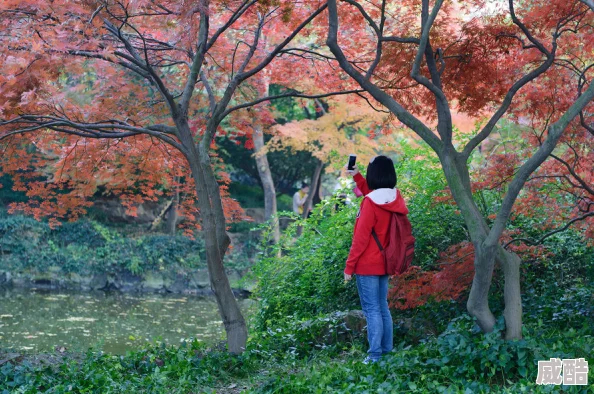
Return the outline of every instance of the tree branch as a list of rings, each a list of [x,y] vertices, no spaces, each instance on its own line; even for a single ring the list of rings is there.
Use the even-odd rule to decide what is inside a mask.
[[[276,46],[274,50],[259,64],[252,69],[248,71],[238,74],[238,79],[240,82],[245,80],[256,74],[267,66],[280,52],[283,49],[304,29],[308,24],[326,9],[328,5],[324,4],[313,13],[296,28],[286,39]]]
[[[418,38],[412,37],[404,37],[388,36],[384,36],[383,38],[382,36],[382,41],[387,42],[396,42],[401,43],[416,44],[420,44],[420,40]]]
[[[571,166],[568,163],[557,156],[551,153],[550,155],[551,157],[559,162],[564,165],[577,182],[581,185],[581,187],[593,196],[594,196],[594,189],[587,184],[575,171],[575,169]],[[577,185],[573,186],[577,188]]]
[[[571,220],[562,227],[549,232],[545,234],[535,241],[525,238],[516,238],[511,240],[502,246],[506,249],[511,244],[515,242],[524,242],[532,245],[536,245],[541,244],[545,239],[550,237],[555,234],[564,231],[570,227],[573,223],[587,219],[589,217],[594,217],[594,210],[581,216],[575,218]]]
[[[591,83],[588,88],[568,109],[557,121],[549,126],[549,132],[547,137],[536,153],[521,166],[516,175],[509,185],[507,193],[504,198],[499,212],[485,242],[487,246],[496,246],[499,238],[504,230],[514,203],[529,176],[540,166],[553,151],[564,131],[572,120],[577,117],[580,111],[594,99],[594,83]]]
[[[541,43],[534,38],[523,24],[516,18],[513,6],[513,0],[509,0],[510,10],[514,23],[518,25],[531,42],[547,57],[546,61],[538,67],[527,74],[514,83],[505,96],[503,101],[500,106],[480,132],[467,143],[462,152],[462,157],[467,161],[475,148],[490,135],[497,123],[509,108],[516,93],[524,86],[548,70],[555,60],[555,56],[557,45],[557,36],[555,32],[553,35],[552,50],[548,51]]]
[[[199,6],[200,12],[200,16],[198,40],[196,47],[196,52],[191,65],[190,71],[179,105],[182,116],[187,116],[187,114],[191,99],[196,83],[200,75],[200,71],[205,57],[209,29],[208,0],[202,0]]]
[[[173,133],[174,127],[163,125],[153,125],[145,127],[138,127],[130,125],[128,123],[116,120],[110,120],[99,123],[84,123],[71,121],[70,119],[51,116],[23,115],[10,120],[0,120],[0,127],[7,127],[12,130],[0,135],[0,141],[14,135],[21,134],[47,129],[86,138],[102,138],[119,139],[144,134],[153,136],[169,144],[178,149],[183,153],[185,151],[181,145],[169,135]]]
[[[361,89],[358,90],[339,91],[315,95],[309,95],[305,94],[295,91],[272,96],[263,97],[250,102],[244,103],[227,109],[221,116],[223,118],[235,111],[253,106],[266,101],[270,101],[278,99],[290,97],[294,97],[312,99],[318,99],[338,95],[357,94],[365,91]]]
[[[441,152],[443,144],[441,140],[422,122],[408,111],[400,104],[385,92],[370,81],[362,74],[353,67],[338,44],[338,28],[339,24],[338,19],[337,0],[328,0],[329,20],[329,29],[326,43],[344,71],[348,74],[366,91],[370,93],[372,97],[390,110],[404,124],[420,136],[426,142],[430,145],[435,152]]]

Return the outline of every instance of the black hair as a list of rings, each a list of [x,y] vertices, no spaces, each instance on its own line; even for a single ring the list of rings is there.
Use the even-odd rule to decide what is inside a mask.
[[[306,187],[310,187],[309,186],[306,182],[303,182],[301,188],[302,189]]]
[[[369,188],[372,190],[383,188],[395,188],[397,183],[397,178],[393,162],[389,157],[382,155],[376,157],[368,164],[367,171],[366,180]]]

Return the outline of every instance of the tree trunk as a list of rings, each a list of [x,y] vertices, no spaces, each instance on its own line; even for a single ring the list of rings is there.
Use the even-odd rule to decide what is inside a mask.
[[[311,179],[310,188],[305,204],[304,202],[303,217],[307,218],[310,210],[313,206],[314,197],[317,191],[318,185],[321,179],[321,175],[324,164],[321,160],[315,159],[317,162],[314,172]]]
[[[177,209],[179,205],[180,199],[179,186],[176,186],[176,190],[167,214],[166,226],[166,230],[167,234],[171,235],[175,235],[176,231],[176,228],[178,220],[178,214]],[[180,182],[177,176],[175,179],[176,183]]]
[[[177,210],[177,202],[174,202],[169,209],[167,213],[166,228],[166,233],[170,235],[175,235],[178,217]]]
[[[154,231],[161,222],[164,215],[166,215],[169,211],[170,210],[174,200],[172,199],[165,206],[151,223],[148,228],[147,231]]]
[[[218,184],[214,175],[208,153],[208,147],[197,147],[194,143],[187,121],[177,119],[177,124],[181,142],[187,151],[186,155],[196,187],[197,199],[205,242],[207,261],[211,287],[216,299],[219,310],[227,335],[228,350],[232,353],[242,353],[245,349],[247,341],[247,327],[237,301],[234,296],[224,269],[223,258],[230,243],[230,238],[226,232],[224,212]]]
[[[504,277],[504,296],[505,308],[503,314],[505,319],[506,329],[505,339],[509,340],[517,340],[522,338],[522,305],[521,301],[520,260],[519,256],[514,253],[507,251],[499,245],[497,259],[503,269]]]
[[[313,206],[317,205],[318,204],[323,200],[324,196],[323,197],[322,179],[324,167],[322,167],[322,169],[320,173],[319,180],[317,183],[317,188],[314,194],[312,202]]]
[[[263,131],[260,125],[256,125],[253,136],[255,157],[258,173],[263,187],[265,208],[265,219],[267,221],[276,216],[277,212],[276,192],[266,153],[262,151],[264,147],[264,136]],[[280,239],[280,232],[278,218],[275,218],[273,223],[270,224],[273,226],[273,237],[275,245]]]
[[[495,261],[499,262],[503,268],[505,281],[504,291],[505,309],[504,314],[506,325],[506,339],[521,339],[522,315],[520,284],[520,260],[518,256],[505,250],[499,245],[487,245],[486,240],[490,230],[472,197],[470,183],[470,179],[466,163],[462,163],[455,155],[444,154],[441,158],[444,171],[452,194],[464,218],[475,248],[475,260],[474,264],[475,272],[467,305],[467,309],[470,315],[476,318],[479,326],[484,332],[491,332],[495,324],[495,318],[490,309],[488,299],[493,273]]]
[[[495,325],[495,318],[489,307],[488,300],[495,260],[495,248],[484,248],[482,242],[474,242],[475,254],[474,267],[475,265],[475,272],[467,304],[467,309],[470,315],[477,319],[477,323],[483,332],[492,332]]]
[[[470,179],[466,163],[461,163],[453,152],[442,152],[440,159],[452,195],[463,216],[475,249],[475,255],[474,264],[475,272],[467,305],[468,313],[477,319],[478,326],[485,332],[489,332],[493,330],[495,323],[495,319],[490,309],[488,300],[495,260],[496,247],[485,248],[483,244],[488,234],[489,229],[484,219],[472,197],[470,185]]]

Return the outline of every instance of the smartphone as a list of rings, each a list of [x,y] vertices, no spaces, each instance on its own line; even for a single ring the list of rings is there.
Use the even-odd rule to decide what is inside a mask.
[[[349,157],[347,169],[350,170],[354,170],[355,168],[356,159],[356,155],[354,154],[350,154]]]

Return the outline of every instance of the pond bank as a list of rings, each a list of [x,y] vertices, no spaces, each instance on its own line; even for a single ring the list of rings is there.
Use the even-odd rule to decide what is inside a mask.
[[[83,292],[94,291],[114,291],[126,293],[163,293],[186,294],[205,296],[212,296],[213,294],[210,288],[209,275],[207,269],[197,269],[183,273],[149,272],[139,275],[126,271],[115,273],[98,273],[86,275],[75,273],[64,273],[58,267],[54,270],[50,268],[47,272],[23,271],[18,272],[0,271],[0,288],[12,288],[54,290],[66,290]],[[230,270],[227,275],[236,296],[242,298],[248,297],[253,287],[251,283],[244,283],[241,273],[235,270]]]

